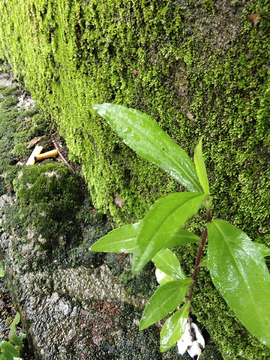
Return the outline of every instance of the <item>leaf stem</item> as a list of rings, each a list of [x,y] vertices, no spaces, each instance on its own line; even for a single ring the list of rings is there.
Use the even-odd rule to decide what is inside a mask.
[[[196,261],[195,266],[192,277],[193,282],[190,287],[190,293],[189,291],[188,301],[191,301],[194,285],[196,279],[197,273],[199,266],[202,254],[202,251],[206,241],[207,237],[207,227],[205,227],[205,228],[198,251]],[[207,209],[207,222],[211,222],[211,214],[210,209]]]

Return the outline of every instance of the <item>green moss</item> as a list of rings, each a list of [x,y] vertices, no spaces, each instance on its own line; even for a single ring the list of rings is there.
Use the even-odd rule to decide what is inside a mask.
[[[74,221],[76,212],[82,201],[83,193],[80,186],[78,175],[73,174],[64,164],[48,164],[25,168],[14,181],[14,190],[20,202],[20,213],[24,223],[24,227],[32,226],[36,231],[39,237],[37,240],[42,248],[51,249],[56,246],[62,246],[71,241],[75,237],[76,229]]]
[[[4,96],[15,95],[19,95],[21,94],[20,90],[19,90],[15,87],[8,87],[8,88],[2,91],[1,94]]]
[[[11,96],[8,96],[2,103],[1,105],[2,109],[7,109],[14,106],[15,105],[20,101],[15,97]]]
[[[17,88],[14,87],[8,88],[4,91],[0,90],[3,102],[0,105],[0,167],[1,183],[3,187],[2,193],[7,190],[12,192],[12,181],[16,176],[21,166],[15,166],[19,161],[22,162],[27,160],[33,150],[28,147],[30,140],[37,136],[46,134],[51,129],[45,120],[43,115],[37,113],[36,109],[29,110],[19,109],[17,107],[18,100],[17,96],[21,94]],[[12,95],[10,95],[9,89],[11,89]]]
[[[206,160],[214,206],[213,217],[225,219],[244,230],[256,241],[270,245],[269,194],[269,108],[269,20],[270,8],[267,1],[197,2],[167,1],[94,1],[90,2],[50,0],[24,1],[11,0],[3,5],[0,22],[0,54],[11,64],[16,76],[22,78],[42,109],[57,123],[71,151],[71,159],[81,163],[95,206],[104,213],[110,212],[117,223],[122,224],[142,218],[155,199],[182,188],[166,174],[136,156],[92,110],[92,104],[112,101],[144,111],[151,115],[170,136],[191,155],[199,137],[204,134],[203,152]],[[193,302],[194,312],[202,319],[211,335],[220,346],[224,359],[269,359],[269,351],[252,338],[247,337],[245,330],[238,324],[211,285],[208,272],[203,272],[202,277],[208,286],[200,288],[204,295],[195,294]],[[196,248],[184,246],[180,253],[184,269],[190,274],[193,264],[190,254],[196,255]],[[187,224],[189,228],[201,233],[204,220],[203,214]],[[260,14],[259,22],[255,27],[248,15],[256,12]],[[117,195],[123,200],[122,208],[115,204]],[[203,298],[208,298],[207,306]]]

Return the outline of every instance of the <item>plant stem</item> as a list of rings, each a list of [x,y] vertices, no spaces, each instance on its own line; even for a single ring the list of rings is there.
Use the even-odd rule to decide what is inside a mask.
[[[206,241],[208,233],[207,232],[207,227],[205,227],[205,228],[198,251],[194,271],[192,277],[193,282],[190,287],[190,293],[189,291],[188,301],[191,301],[194,285],[201,258],[202,254],[202,251]],[[207,209],[207,222],[210,222],[211,220],[211,216],[210,209]]]
[[[56,150],[57,150],[60,157],[65,164],[70,168],[73,173],[75,173],[75,170],[73,168],[67,161],[61,153],[54,139],[51,139],[52,142]]]

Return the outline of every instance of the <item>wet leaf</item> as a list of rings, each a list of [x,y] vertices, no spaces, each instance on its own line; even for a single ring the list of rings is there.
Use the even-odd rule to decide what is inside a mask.
[[[13,360],[14,357],[18,357],[19,359],[20,355],[19,352],[15,349],[14,345],[6,341],[2,341],[0,344],[1,351],[6,359],[7,360]]]
[[[138,237],[136,241],[136,245],[133,257],[133,264],[132,271],[134,275],[141,270],[163,247],[167,247],[167,245],[179,227],[183,226],[187,219],[198,212],[200,205],[206,196],[205,194],[191,193],[186,192],[184,193],[175,193],[157,201],[151,208],[144,218]]]
[[[169,248],[173,247],[178,246],[189,243],[199,243],[200,241],[200,237],[184,229],[181,228],[176,231],[176,232],[167,244],[168,249]]]
[[[129,224],[122,227],[114,230],[108,233],[107,235],[100,239],[94,244],[92,246],[90,250],[97,252],[102,252],[125,253],[133,253],[135,247],[136,241],[136,237],[138,232],[138,228],[140,223],[139,222],[134,224]]]
[[[100,104],[93,106],[99,115],[106,119],[110,125],[124,141],[127,145],[137,152],[137,154],[158,166],[169,173],[176,180],[190,191],[195,192],[201,192],[203,191],[196,173],[194,164],[185,151],[176,144],[172,140],[159,126],[156,121],[147,115],[140,112],[134,109],[129,109],[121,105],[107,104]]]
[[[262,244],[258,243],[254,243],[255,245],[261,253],[263,257],[265,257],[270,256],[270,248],[269,248],[266,246]]]
[[[171,250],[167,249],[162,249],[154,256],[152,260],[157,268],[158,268],[166,274],[174,278],[179,279],[185,279],[186,277],[180,265],[180,263],[177,257]]]
[[[189,287],[192,283],[192,279],[187,279],[183,280],[172,281],[167,283],[158,288],[148,302],[142,316],[140,323],[140,331],[146,328],[165,317],[169,313],[173,312],[177,307],[183,300]]]
[[[209,238],[208,257],[208,267],[214,284],[244,326],[264,344],[270,348],[270,276],[261,251],[257,244],[252,242],[250,238],[245,233],[223,220],[217,220],[207,224]]]
[[[195,149],[194,157],[194,161],[196,169],[200,183],[204,191],[204,193],[208,195],[209,193],[209,186],[208,179],[207,175],[204,161],[202,151],[202,137]]]
[[[161,336],[160,343],[160,352],[164,352],[171,348],[182,336],[184,334],[188,316],[189,314],[189,309],[190,303],[188,300],[185,304],[166,321],[161,331],[160,338]]]
[[[157,281],[160,284],[158,285],[163,285],[168,282],[173,281],[177,280],[176,279],[166,274],[162,271],[159,269],[157,267],[155,273]]]
[[[142,222],[142,220],[137,223],[126,225],[118,229],[113,230],[108,234],[99,240],[91,247],[90,251],[100,252],[129,253],[133,253],[135,249],[136,243],[136,238],[139,232],[139,226]],[[167,247],[173,247],[188,243],[199,243],[200,239],[197,235],[180,228],[167,244]]]

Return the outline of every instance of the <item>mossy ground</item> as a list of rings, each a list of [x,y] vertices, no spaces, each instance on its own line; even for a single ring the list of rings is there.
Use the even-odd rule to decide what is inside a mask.
[[[168,175],[139,158],[114,134],[106,123],[93,112],[92,105],[96,103],[114,102],[144,111],[151,115],[170,136],[191,155],[199,137],[204,135],[203,150],[211,185],[214,206],[213,217],[227,220],[242,229],[256,241],[270,245],[269,193],[270,183],[270,146],[269,115],[270,111],[269,68],[270,61],[269,42],[270,6],[266,0],[252,1],[198,1],[194,2],[176,1],[77,1],[48,0],[26,1],[11,0],[0,4],[0,55],[10,63],[17,77],[22,80],[46,113],[51,115],[67,142],[73,160],[82,164],[83,171],[96,207],[111,214],[116,222],[122,224],[140,219],[155,200],[181,188]],[[252,338],[236,320],[213,288],[207,272],[202,269],[197,287],[202,293],[197,292],[193,302],[194,311],[218,344],[225,359],[269,359],[269,351]],[[196,248],[187,246],[181,253],[183,265],[187,273],[191,272]],[[199,234],[202,229],[202,216],[189,222],[189,228]],[[259,13],[257,25],[247,16]],[[123,207],[117,206],[117,196],[123,200]]]

